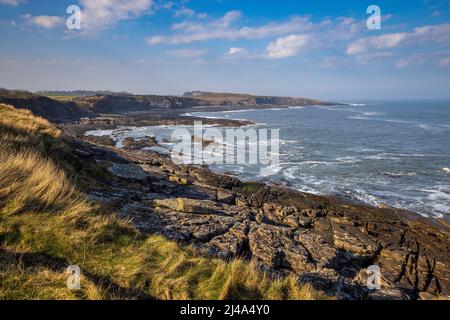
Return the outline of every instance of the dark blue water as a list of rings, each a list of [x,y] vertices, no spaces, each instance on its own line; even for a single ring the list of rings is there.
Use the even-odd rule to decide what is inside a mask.
[[[412,210],[424,215],[449,218],[450,214],[450,173],[444,168],[450,168],[450,101],[398,101],[396,102],[379,102],[356,106],[310,107],[275,110],[253,110],[233,112],[198,113],[196,115],[211,117],[252,120],[262,127],[280,128],[280,159],[282,170],[267,179],[288,184],[297,189],[318,194],[337,194],[346,195],[373,205],[389,205]],[[241,179],[258,179],[260,172],[257,167],[233,166],[215,166],[214,170],[238,172]]]

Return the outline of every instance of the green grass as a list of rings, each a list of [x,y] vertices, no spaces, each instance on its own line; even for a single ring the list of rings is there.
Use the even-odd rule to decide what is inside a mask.
[[[253,183],[249,182],[251,183],[247,183],[243,186],[242,191],[245,193],[253,193],[258,191],[264,188],[264,187],[265,186],[260,183]]]
[[[96,178],[86,176],[93,171],[103,172],[101,167],[83,168],[87,164],[74,159],[70,142],[61,131],[43,119],[35,117],[29,112],[0,105],[0,218],[0,299],[224,299],[322,299],[329,298],[307,286],[299,286],[295,278],[273,279],[258,270],[255,263],[238,260],[227,261],[200,256],[193,248],[181,246],[160,236],[140,234],[130,221],[121,219],[113,212],[88,201],[80,189],[84,181]],[[71,292],[66,286],[66,268],[70,265],[79,265],[83,273],[81,290]]]
[[[70,101],[77,97],[78,96],[66,96],[50,95],[44,95],[47,97],[54,100],[61,101]]]

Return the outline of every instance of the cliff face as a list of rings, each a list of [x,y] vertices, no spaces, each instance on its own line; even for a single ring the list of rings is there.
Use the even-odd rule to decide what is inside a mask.
[[[11,91],[0,89],[0,103],[8,104],[21,109],[29,109],[36,115],[55,121],[71,119],[75,119],[94,115],[90,111],[82,108],[72,101],[58,101],[43,96],[35,95],[31,93],[22,91]]]
[[[244,94],[224,93],[217,93],[197,91],[184,93],[184,97],[194,97],[197,99],[205,100],[214,105],[232,105],[255,106],[262,105],[285,106],[321,105],[334,105],[337,103],[326,102],[318,100],[299,97],[264,96],[260,96]]]
[[[258,96],[234,94],[193,93],[186,93],[183,97],[150,95],[126,95],[122,94],[106,95],[100,95],[89,97],[82,97],[74,99],[76,103],[92,112],[104,114],[136,112],[143,112],[158,109],[186,109],[198,106],[239,106],[243,107],[262,106],[292,106],[315,105],[333,105],[334,103],[325,102],[317,100],[303,98],[264,96]]]
[[[282,97],[267,96],[263,96],[261,97],[255,97],[254,99],[256,104],[258,105],[262,104],[285,105],[292,106],[315,105],[332,105],[335,103],[331,103],[323,102],[318,100],[302,98]]]
[[[54,121],[78,119],[84,117],[94,116],[98,114],[125,114],[131,112],[144,112],[159,109],[185,109],[200,105],[209,105],[209,101],[203,101],[198,99],[169,96],[146,95],[116,94],[100,95],[84,97],[77,97],[67,101],[61,101],[23,91],[0,89],[0,103],[8,104],[18,108],[31,110],[34,114]]]
[[[10,104],[18,108],[29,109],[35,114],[54,121],[78,119],[84,117],[94,116],[98,114],[124,114],[132,112],[144,112],[170,109],[175,110],[182,110],[200,106],[212,107],[216,106],[239,107],[248,108],[262,106],[272,107],[277,106],[329,105],[335,105],[333,103],[310,99],[289,97],[261,96],[227,93],[212,93],[198,92],[186,93],[183,97],[171,96],[149,95],[134,95],[125,93],[105,94],[100,94],[93,96],[83,96],[71,98],[71,100],[63,101],[53,99],[24,91],[15,91],[0,89],[0,103]]]
[[[101,95],[97,96],[76,98],[74,101],[85,109],[95,113],[110,113],[143,112],[158,109],[183,109],[201,105],[208,102],[193,98],[189,98],[170,96],[144,95]]]

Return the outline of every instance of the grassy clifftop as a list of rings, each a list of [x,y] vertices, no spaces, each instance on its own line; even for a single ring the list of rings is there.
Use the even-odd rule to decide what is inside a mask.
[[[193,249],[184,247],[157,235],[145,236],[139,233],[130,222],[119,218],[111,211],[87,200],[86,196],[80,191],[86,182],[95,183],[93,171],[102,169],[78,159],[74,154],[71,140],[65,137],[63,132],[42,118],[33,116],[31,112],[0,104],[0,299],[231,299],[318,299],[324,297],[308,286],[298,286],[295,278],[271,279],[256,269],[255,264],[237,260],[227,262],[198,256]],[[71,291],[66,288],[66,268],[70,265],[80,265],[83,274],[81,291]]]
[[[187,92],[182,96],[187,97],[193,97],[200,100],[203,100],[211,105],[224,105],[247,106],[269,105],[276,106],[292,106],[315,105],[335,105],[336,103],[327,102],[313,99],[298,97],[268,96],[262,96],[246,94],[228,93],[219,93],[211,92],[195,91],[193,92]]]

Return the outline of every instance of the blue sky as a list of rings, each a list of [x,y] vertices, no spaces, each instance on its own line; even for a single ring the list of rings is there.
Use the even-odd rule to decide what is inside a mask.
[[[183,0],[179,1],[159,0],[60,0],[0,0],[0,87],[40,90],[69,90],[78,89],[130,91],[136,93],[179,94],[191,90],[204,90],[276,95],[305,96],[326,99],[353,99],[450,98],[450,1],[432,0],[342,0],[336,1],[314,0]],[[68,30],[66,8],[70,5],[77,5],[82,9],[81,30]],[[381,8],[382,22],[380,30],[368,30],[366,23],[368,6],[375,4]]]

